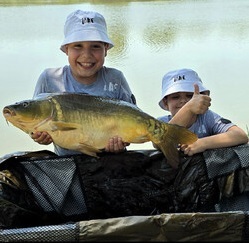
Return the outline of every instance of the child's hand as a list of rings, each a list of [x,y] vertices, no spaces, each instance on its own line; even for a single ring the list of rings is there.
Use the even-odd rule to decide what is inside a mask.
[[[128,147],[129,143],[124,143],[120,137],[114,137],[110,139],[106,147],[105,146],[105,150],[106,152],[119,153],[124,151],[127,145]]]
[[[46,132],[35,132],[37,133],[33,133],[30,135],[32,139],[36,142],[40,144],[47,145],[51,143],[52,143],[52,139],[50,135]]]
[[[185,155],[191,156],[197,153],[200,153],[205,151],[206,150],[204,141],[201,139],[199,139],[193,143],[189,145],[184,144],[180,145],[181,152],[182,151],[183,151]]]
[[[200,94],[199,90],[199,86],[196,84],[194,84],[194,93],[192,99],[188,102],[191,107],[191,112],[196,115],[199,114],[204,114],[208,109],[210,105],[211,107],[211,99],[208,95]]]

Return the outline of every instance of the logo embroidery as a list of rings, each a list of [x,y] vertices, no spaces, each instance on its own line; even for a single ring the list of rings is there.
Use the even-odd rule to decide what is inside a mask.
[[[82,24],[89,23],[94,23],[93,18],[91,18],[85,17],[87,18],[82,18]]]
[[[202,124],[198,129],[198,134],[204,134],[202,135],[207,134],[207,132],[206,128],[204,124]]]
[[[114,83],[110,82],[108,88],[106,84],[104,86],[104,91],[108,91],[107,90],[110,92],[113,92],[117,90],[118,86],[118,84],[117,83],[113,84]]]
[[[185,80],[185,75],[180,76],[174,77],[174,82],[181,80]]]

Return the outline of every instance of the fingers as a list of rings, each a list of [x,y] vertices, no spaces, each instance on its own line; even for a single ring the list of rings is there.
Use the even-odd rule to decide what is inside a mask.
[[[114,137],[109,140],[108,144],[105,149],[107,152],[111,152],[116,153],[122,152],[124,151],[126,146],[130,144],[126,143],[123,143],[122,139],[119,137]]]
[[[191,156],[197,153],[204,152],[206,149],[206,145],[205,138],[203,139],[199,139],[193,143],[188,145],[186,144],[181,144],[180,146],[180,150],[184,152],[185,155]]]
[[[194,94],[191,100],[191,103],[188,104],[191,104],[191,111],[195,114],[204,114],[208,109],[211,105],[211,99],[209,95],[200,94],[200,92],[198,84],[194,84]]]
[[[184,152],[184,154],[189,156],[193,155],[193,152],[191,150],[189,145],[184,144],[180,146],[180,150]]]
[[[52,143],[52,139],[50,135],[48,133],[44,132],[38,132],[30,134],[31,138],[36,142],[40,144],[48,145],[48,144]]]
[[[195,94],[198,95],[200,94],[199,89],[199,88],[198,84],[194,84],[194,96]]]

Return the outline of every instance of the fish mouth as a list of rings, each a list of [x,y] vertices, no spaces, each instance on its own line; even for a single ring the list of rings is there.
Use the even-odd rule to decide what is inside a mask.
[[[9,117],[14,116],[16,115],[15,111],[14,111],[7,107],[6,106],[3,110],[3,114],[5,118]]]

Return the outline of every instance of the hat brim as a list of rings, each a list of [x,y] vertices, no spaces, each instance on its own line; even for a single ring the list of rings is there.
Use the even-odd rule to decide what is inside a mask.
[[[164,97],[165,97],[171,94],[181,92],[194,92],[194,88],[192,80],[191,82],[179,83],[174,83],[172,86],[168,88],[166,92],[162,94],[161,99],[158,104],[162,109],[167,110],[163,101]],[[209,96],[210,93],[210,90],[206,89],[201,82],[196,83],[198,84],[199,88],[199,92],[207,92]]]
[[[89,41],[100,41],[109,44],[108,49],[111,49],[114,45],[112,42],[105,33],[95,29],[89,29],[87,30],[75,32],[70,35],[66,37],[61,45],[60,49],[64,52],[66,51],[65,45],[76,42]]]

